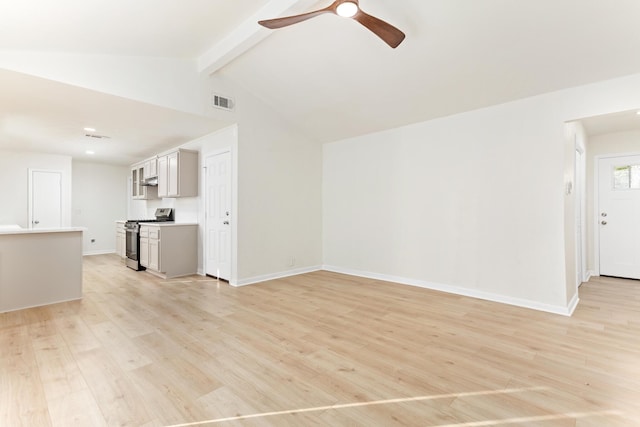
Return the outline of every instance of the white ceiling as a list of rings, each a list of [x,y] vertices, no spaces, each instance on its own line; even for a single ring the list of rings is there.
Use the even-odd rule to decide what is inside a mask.
[[[228,125],[211,119],[110,95],[6,70],[0,70],[0,147],[10,150],[43,152],[53,154],[70,155],[77,159],[115,164],[129,164],[163,150],[178,146]],[[109,137],[101,139],[85,136],[88,134]],[[83,129],[88,126],[95,128],[95,132],[88,132]],[[86,154],[91,150],[95,154]]]
[[[408,38],[394,51],[356,22],[327,14],[271,33],[268,37],[221,69],[219,73],[265,101],[318,141],[325,142],[434,118],[569,87],[640,72],[640,26],[636,25],[640,12],[639,0],[436,0],[360,0],[364,11],[383,19],[403,30]],[[112,0],[108,1],[88,0],[0,0],[0,49],[92,53],[201,59],[213,46],[239,27],[252,27],[257,11],[281,0],[181,0]],[[119,129],[124,140],[129,133],[143,139],[136,126],[125,126],[126,118],[111,114],[105,129]],[[331,2],[300,0],[297,7],[311,10]],[[36,110],[23,105],[23,113],[38,121]],[[12,114],[14,107],[0,101],[3,115]],[[153,136],[164,144],[178,138]],[[62,113],[44,120],[64,120]],[[7,85],[0,80],[0,90],[5,94]],[[146,115],[154,108],[142,105]],[[170,114],[163,109],[157,109],[156,114]]]
[[[640,131],[640,110],[632,110],[591,117],[580,120],[588,136],[595,136],[618,132]]]
[[[192,58],[201,54],[256,10],[266,4],[269,0],[110,0],[106,1],[98,0],[0,0],[0,49],[6,49],[142,56]]]

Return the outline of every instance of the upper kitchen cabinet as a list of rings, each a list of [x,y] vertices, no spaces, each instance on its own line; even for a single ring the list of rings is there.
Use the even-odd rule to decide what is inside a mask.
[[[143,164],[137,164],[132,166],[131,172],[132,180],[131,179],[132,186],[132,197],[135,199],[140,198],[143,191],[142,183],[143,179]]]
[[[157,165],[158,173],[158,197],[167,197],[171,198],[184,197],[194,197],[198,195],[198,151],[179,149],[158,156],[158,161]]]
[[[145,185],[145,162],[141,162],[133,165],[131,170],[132,184],[132,199],[140,199],[144,200],[149,199],[158,199],[158,194],[157,187]]]
[[[153,157],[144,161],[144,170],[143,168],[144,174],[144,178],[145,180],[157,177],[158,176],[157,161],[157,157]]]

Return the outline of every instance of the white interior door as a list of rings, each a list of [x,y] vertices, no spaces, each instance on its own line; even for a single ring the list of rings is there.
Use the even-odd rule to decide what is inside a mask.
[[[59,228],[62,224],[62,200],[61,196],[62,182],[62,173],[58,171],[29,170],[29,187],[30,191],[29,204],[29,224],[30,228]]]
[[[212,276],[229,281],[231,273],[231,173],[231,152],[227,152],[207,157],[206,164],[206,274]]]
[[[599,243],[600,275],[640,279],[640,156],[626,156],[624,157],[603,158],[599,160],[598,168],[599,192],[599,209],[597,213],[597,226],[599,230]]]

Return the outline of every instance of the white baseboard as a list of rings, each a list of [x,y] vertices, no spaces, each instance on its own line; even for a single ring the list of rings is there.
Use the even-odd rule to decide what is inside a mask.
[[[572,299],[569,303],[567,309],[567,316],[572,316],[579,303],[579,294],[577,291],[576,293]]]
[[[108,254],[113,254],[116,252],[113,250],[101,250],[99,251],[89,251],[83,252],[83,256],[101,255]]]
[[[321,270],[321,266],[312,266],[310,267],[306,267],[275,273],[258,276],[242,279],[237,280],[236,283],[232,282],[231,285],[236,287],[249,285],[267,281],[308,273]]]
[[[312,272],[322,270],[354,276],[390,282],[433,290],[495,302],[566,316],[571,316],[578,305],[579,299],[577,293],[566,307],[541,303],[534,301],[507,296],[460,287],[395,276],[355,270],[332,266],[325,265],[323,266],[317,266],[307,267],[275,273],[241,279],[234,283],[229,283],[233,286],[239,287]]]
[[[467,288],[460,287],[395,276],[355,270],[326,265],[322,269],[328,271],[360,277],[391,282],[439,291],[501,303],[567,316],[570,316],[577,305],[578,301],[577,294],[568,307],[551,305],[529,300],[511,297]]]
[[[592,276],[593,277],[596,276],[595,272],[592,270],[587,270],[586,273],[586,277],[584,278],[584,282],[588,282]]]

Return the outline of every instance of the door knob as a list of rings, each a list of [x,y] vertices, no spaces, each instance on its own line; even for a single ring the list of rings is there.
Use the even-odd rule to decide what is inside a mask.
[[[601,221],[602,226],[603,225],[607,225],[607,221],[603,221],[605,220]]]
[[[39,221],[38,220],[34,220],[33,223],[37,225],[38,223],[39,225]]]
[[[607,217],[607,213],[606,212],[602,212],[604,213],[601,213],[602,218],[603,217]]]

